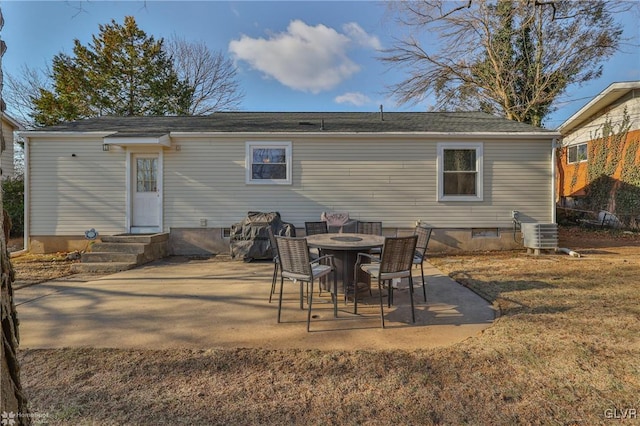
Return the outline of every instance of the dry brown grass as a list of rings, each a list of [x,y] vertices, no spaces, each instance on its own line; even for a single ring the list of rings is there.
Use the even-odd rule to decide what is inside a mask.
[[[417,351],[342,352],[332,351],[273,351],[249,349],[223,350],[180,350],[162,351],[78,349],[22,351],[22,378],[34,412],[52,424],[142,425],[169,424],[209,425],[216,424],[448,424],[501,425],[524,424],[611,424],[609,417],[628,417],[616,421],[628,425],[640,420],[640,237],[599,232],[581,233],[563,232],[561,243],[584,254],[581,258],[559,255],[529,256],[522,252],[468,254],[457,256],[436,256],[430,261],[445,272],[496,303],[503,315],[480,336],[445,349]]]
[[[11,259],[15,274],[15,279],[14,288],[19,288],[67,276],[72,274],[71,265],[76,261],[67,259],[67,253],[60,253],[41,255],[27,253]]]

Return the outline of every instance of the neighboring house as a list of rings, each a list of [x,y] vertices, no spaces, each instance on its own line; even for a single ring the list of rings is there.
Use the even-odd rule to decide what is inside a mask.
[[[4,112],[0,113],[1,118],[0,122],[1,128],[0,134],[2,141],[3,148],[0,154],[0,177],[3,179],[9,177],[13,177],[15,169],[14,162],[14,132],[22,129],[22,126],[14,119]]]
[[[523,222],[555,223],[554,180],[554,145],[559,133],[481,113],[288,113],[226,112],[203,116],[181,117],[100,117],[25,132],[26,182],[26,224],[29,248],[33,253],[85,248],[84,231],[94,228],[101,235],[160,232],[169,233],[171,254],[229,253],[228,228],[245,217],[248,211],[280,212],[283,220],[294,225],[302,235],[305,221],[317,221],[323,211],[348,212],[352,219],[383,221],[385,236],[412,232],[418,222],[436,228],[429,249],[450,248],[472,250],[520,247],[513,228],[512,211],[517,210]]]
[[[562,151],[558,158],[557,200],[560,206],[567,207],[582,207],[580,201],[586,194],[590,180],[588,174],[588,166],[595,163],[589,157],[595,147],[594,143],[602,139],[605,123],[610,123],[613,127],[614,132],[618,131],[627,116],[628,121],[628,133],[619,150],[609,154],[608,160],[611,164],[612,178],[618,181],[621,177],[621,172],[625,159],[625,154],[632,143],[637,144],[640,139],[640,81],[613,83],[564,122],[558,129],[562,136]],[[636,159],[627,159],[640,165],[640,150],[636,150]],[[612,155],[621,155],[615,159]]]

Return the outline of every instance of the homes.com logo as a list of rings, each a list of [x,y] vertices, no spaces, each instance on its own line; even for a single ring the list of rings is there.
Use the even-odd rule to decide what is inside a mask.
[[[9,412],[3,411],[0,415],[0,425],[5,426],[13,426],[18,424],[18,419],[25,418],[31,418],[31,424],[37,424],[46,423],[49,415],[48,413],[21,413]]]

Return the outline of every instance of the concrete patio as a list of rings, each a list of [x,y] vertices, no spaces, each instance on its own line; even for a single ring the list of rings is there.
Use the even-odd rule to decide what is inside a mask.
[[[269,261],[245,263],[222,256],[210,259],[166,258],[138,268],[105,276],[77,275],[16,290],[15,297],[20,323],[21,348],[96,347],[161,349],[172,348],[239,348],[347,350],[388,349],[413,350],[451,345],[477,335],[492,324],[496,314],[490,303],[425,263],[428,302],[424,303],[420,281],[420,268],[414,269],[416,313],[416,323],[412,325],[408,289],[401,289],[394,293],[394,306],[385,310],[386,329],[380,329],[379,301],[376,289],[359,303],[357,316],[352,314],[353,306],[340,300],[338,319],[334,318],[328,292],[314,299],[311,332],[306,333],[306,310],[299,310],[299,286],[286,280],[281,324],[277,324],[277,293],[272,303],[268,302],[273,266]]]

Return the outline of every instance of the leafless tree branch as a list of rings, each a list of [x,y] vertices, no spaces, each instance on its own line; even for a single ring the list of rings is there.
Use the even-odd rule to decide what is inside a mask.
[[[244,96],[237,79],[237,71],[231,59],[225,57],[222,52],[212,52],[204,42],[189,42],[174,35],[165,45],[167,51],[173,59],[177,73],[182,80],[187,82],[194,89],[189,113],[193,115],[204,115],[218,111],[238,109]]]
[[[553,103],[569,84],[581,84],[600,75],[602,62],[618,50],[621,42],[622,28],[612,17],[629,6],[625,3],[598,1],[585,2],[553,0],[476,1],[452,2],[444,0],[426,0],[400,3],[394,6],[399,21],[404,23],[411,32],[408,36],[398,39],[391,48],[383,52],[381,59],[391,67],[400,68],[406,72],[406,78],[389,86],[390,92],[402,102],[419,103],[434,95],[436,106],[449,109],[480,109],[500,114],[512,119],[539,125],[544,117],[553,110]]]

